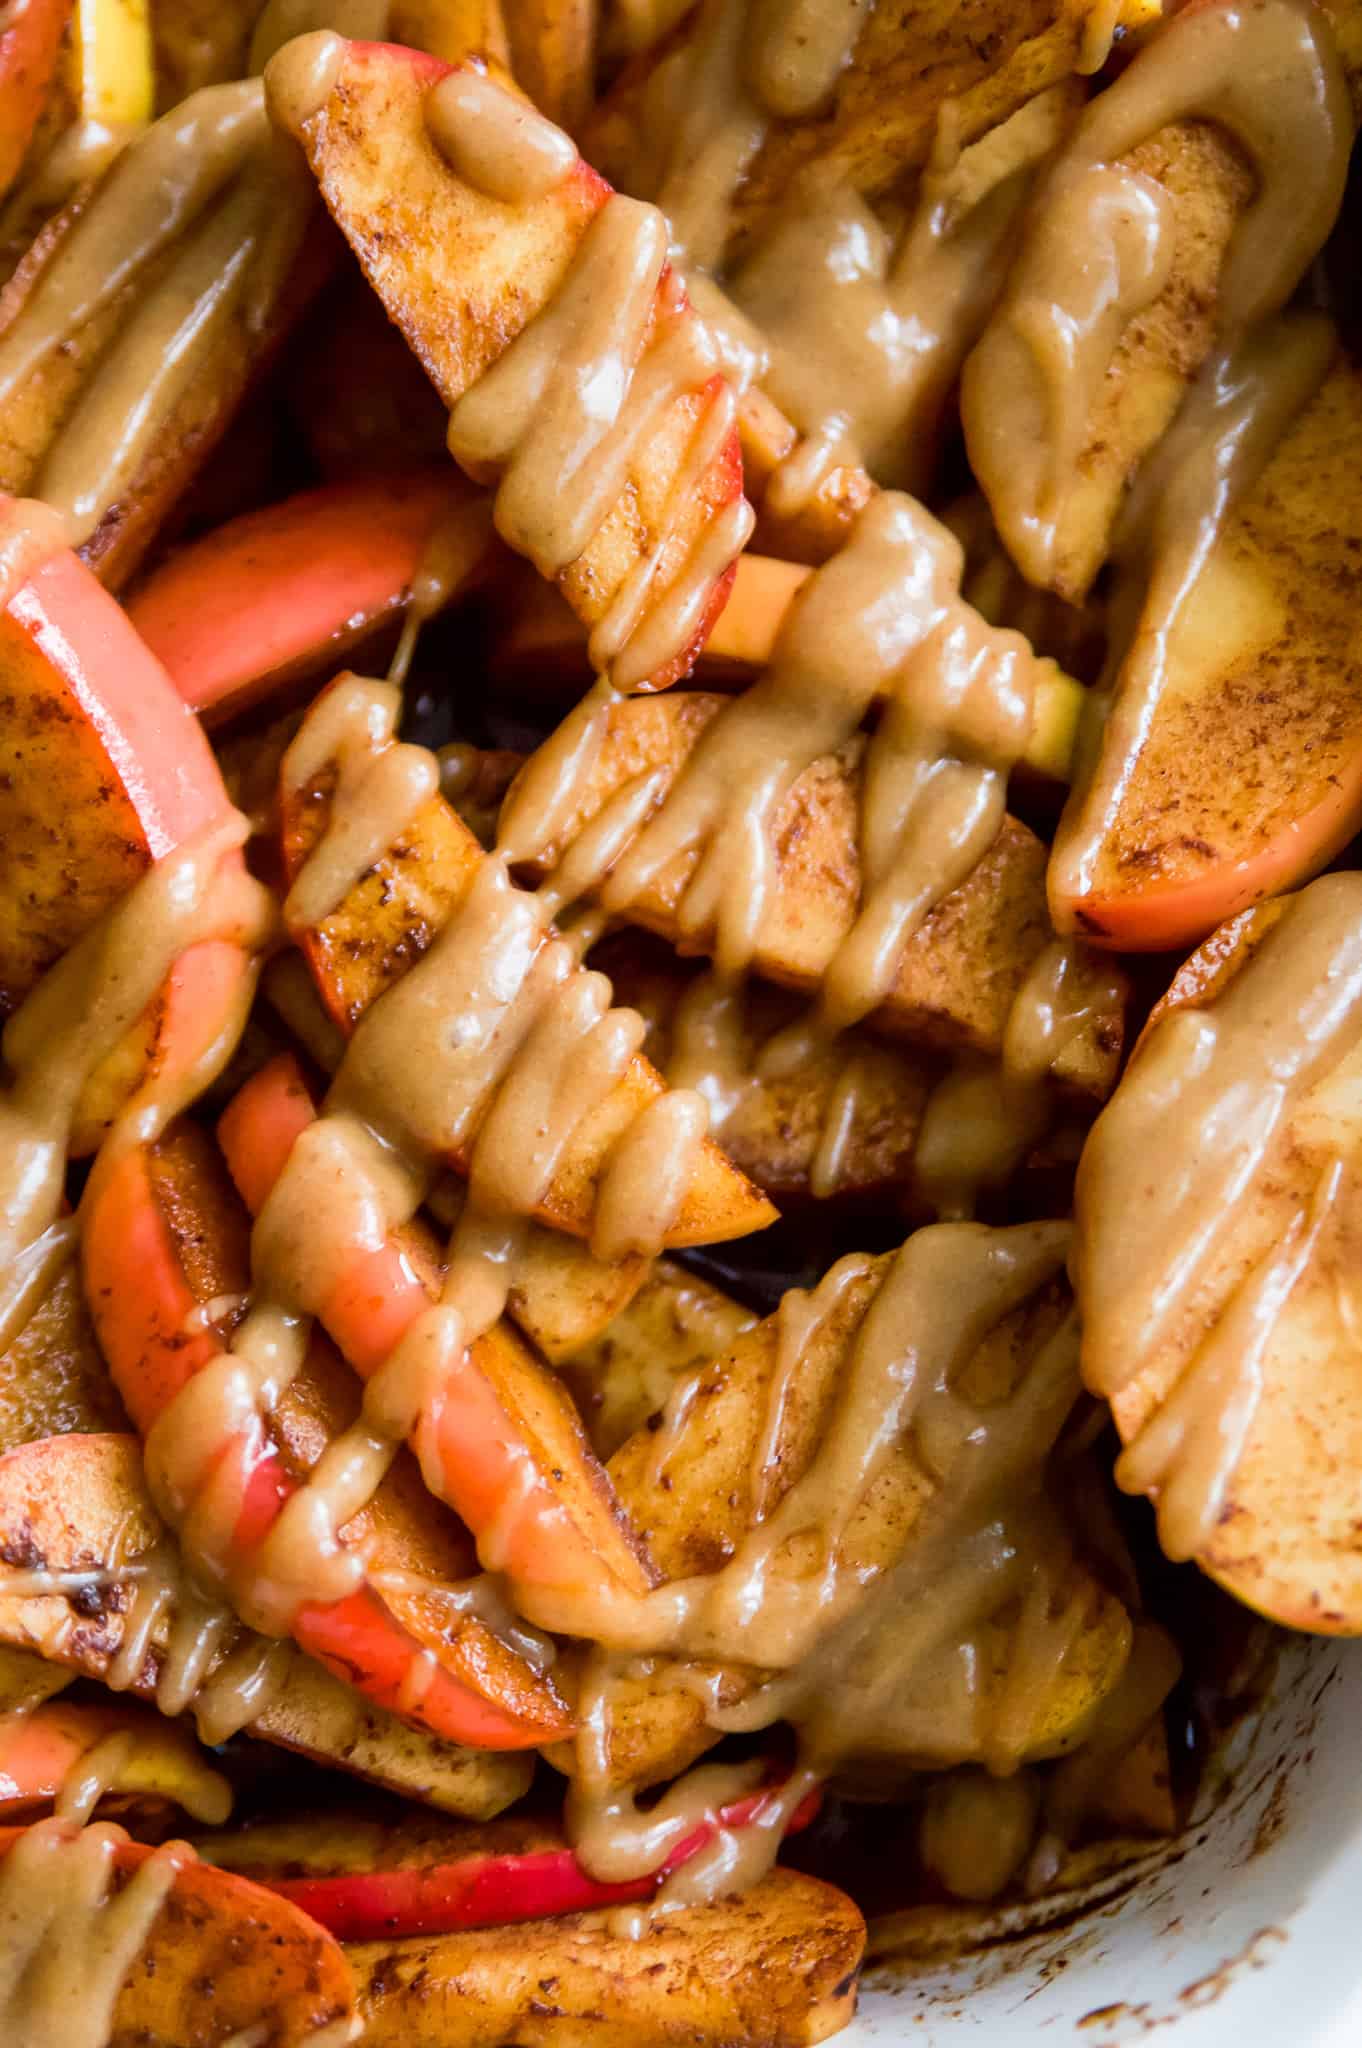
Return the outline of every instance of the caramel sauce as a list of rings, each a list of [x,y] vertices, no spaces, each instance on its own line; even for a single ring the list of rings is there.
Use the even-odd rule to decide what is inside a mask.
[[[114,1856],[129,1839],[122,1829],[101,1823],[77,1831],[65,1820],[53,1819],[25,1829],[0,1863],[0,2033],[11,2048],[104,2048],[111,2037],[116,1998],[166,1901],[178,1871],[194,1854],[185,1843],[168,1844],[152,1853],[117,1890],[113,1882]]]
[[[510,206],[523,205],[548,193],[566,177],[578,159],[573,141],[527,101],[488,76],[468,69],[454,71],[430,91],[425,104],[425,119],[433,140],[461,177],[481,192]]]

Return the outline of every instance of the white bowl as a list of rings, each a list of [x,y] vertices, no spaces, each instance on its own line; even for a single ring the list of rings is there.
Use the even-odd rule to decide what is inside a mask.
[[[1299,1639],[1285,1650],[1264,1707],[1237,1731],[1224,1754],[1212,1811],[1117,1884],[1117,1894],[1080,1919],[1037,1932],[1014,1915],[1014,1935],[952,1966],[910,1973],[897,1964],[869,1974],[857,2022],[839,2040],[854,2048],[1050,2048],[1120,2048],[1152,2042],[1154,2048],[1362,2048],[1362,1646]]]

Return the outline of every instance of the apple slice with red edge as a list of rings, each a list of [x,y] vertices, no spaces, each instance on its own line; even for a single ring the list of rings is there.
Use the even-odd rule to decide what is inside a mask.
[[[610,187],[579,155],[553,189],[514,206],[489,197],[459,175],[434,145],[425,122],[425,96],[457,68],[484,77],[480,62],[456,67],[396,45],[330,39],[333,70],[318,61],[326,51],[318,38],[300,38],[270,61],[264,79],[274,120],[298,136],[324,199],[370,283],[450,408],[499,359],[557,291],[591,222],[612,196]],[[685,475],[697,426],[723,381],[717,375],[664,403],[630,459],[624,489],[581,554],[554,578],[583,622],[597,624],[632,571],[659,548],[654,587],[661,589],[704,544],[716,520],[742,495],[742,461],[735,424],[695,480]],[[638,687],[662,689],[686,675],[725,602],[733,577],[733,562],[718,565],[683,646]],[[656,288],[649,332],[697,317],[675,272],[667,265]]]
[[[343,1941],[439,1935],[465,1929],[502,1925],[651,1900],[665,1879],[711,1845],[719,1831],[759,1825],[780,1789],[776,1783],[757,1789],[700,1821],[651,1874],[623,1883],[602,1883],[586,1873],[559,1827],[533,1818],[508,1817],[482,1827],[455,1827],[420,1816],[390,1829],[355,1815],[262,1825],[200,1839],[200,1852],[219,1866],[237,1870],[298,1906]],[[814,1787],[796,1807],[783,1832],[795,1834],[812,1823],[822,1796]]]
[[[35,983],[156,860],[229,819],[232,805],[200,727],[115,600],[71,551],[58,545],[37,560],[0,612],[0,689],[7,709],[0,736],[0,842],[5,846],[9,883],[0,906],[0,1016],[17,1007]],[[249,963],[240,946],[212,939],[186,949],[132,1035],[86,1084],[72,1149],[89,1151],[131,1091],[154,1075],[162,1085],[192,1067],[239,1003]],[[0,523],[23,529],[23,506],[0,498]],[[223,864],[240,866],[240,854],[231,853]]]
[[[437,795],[425,803],[326,918],[293,931],[327,1011],[348,1036],[371,1005],[408,972],[455,916],[487,854],[450,805]],[[638,1056],[599,1108],[579,1124],[537,1211],[537,1220],[577,1237],[589,1238],[599,1179],[613,1147],[633,1119],[664,1091],[665,1083],[646,1060]],[[777,1211],[708,1138],[697,1151],[689,1185],[665,1241],[668,1247],[710,1244],[750,1234],[775,1221]],[[291,885],[330,824],[336,768],[328,761],[300,788],[281,776],[279,803],[282,862],[286,885]],[[468,1153],[451,1148],[447,1163],[466,1174]]]
[[[17,9],[8,9],[0,29],[0,199],[6,194],[19,173],[55,76],[63,36],[74,0],[25,0]]]
[[[128,1640],[137,1588],[128,1568],[159,1569],[170,1538],[147,1493],[140,1444],[127,1434],[72,1434],[26,1443],[0,1457],[0,1655],[8,1705],[45,1696],[77,1676],[108,1685]],[[481,1820],[500,1814],[527,1790],[533,1765],[528,1753],[465,1748],[399,1722],[291,1644],[279,1647],[280,1683],[266,1689],[247,1725],[250,1735],[446,1812]],[[155,1702],[175,1615],[169,1610],[159,1615],[143,1642],[140,1664],[128,1674],[126,1692],[140,1701]],[[226,1633],[207,1674],[213,1680],[230,1658],[251,1664],[267,1646],[241,1626]],[[50,1574],[54,1591],[34,1591],[33,1572]]]
[[[0,1821],[10,1823],[51,1807],[101,1743],[126,1736],[128,1748],[106,1775],[99,1804],[177,1806],[204,1825],[221,1825],[231,1810],[231,1792],[221,1774],[212,1769],[186,1728],[140,1706],[48,1699],[31,1711],[0,1716]]]
[[[323,486],[233,519],[174,551],[141,582],[127,601],[128,615],[189,706],[211,726],[281,694],[301,678],[335,667],[343,654],[404,614],[426,551],[435,536],[464,569],[450,579],[450,599],[467,588],[495,551],[486,498],[447,467],[437,470],[374,476]]]
[[[458,1511],[476,1536],[495,1526],[506,1553],[497,1563],[513,1583],[592,1584],[603,1572],[632,1594],[643,1595],[657,1578],[594,1453],[570,1396],[503,1318],[465,1351],[442,1382],[437,1421],[418,1424],[423,1469],[429,1482],[438,1470],[441,1497]],[[376,1246],[354,1246],[319,1315],[323,1326],[362,1378],[377,1371],[412,1324],[438,1299],[443,1270],[438,1245],[426,1228],[411,1224]],[[247,1081],[219,1120],[219,1140],[240,1194],[253,1214],[258,1214],[286,1165],[296,1139],[320,1114],[296,1059],[282,1053]],[[511,1528],[505,1526],[504,1504],[509,1497],[521,1503]]]
[[[51,1821],[38,1824],[44,1833],[17,1827],[0,1828],[0,1882],[4,1882],[6,1860],[17,1851],[32,1856],[35,1871],[48,1869],[50,1858],[67,1850],[83,1859],[105,1847],[110,1897],[118,1895],[154,1855],[173,1859],[173,1880],[143,1942],[131,1962],[114,2004],[108,2048],[227,2048],[231,2041],[259,2039],[261,2014],[268,2014],[268,2048],[300,2048],[324,2029],[341,2029],[353,2018],[356,1986],[336,1939],[288,1901],[238,1875],[201,1862],[184,1843],[156,1851],[110,1826],[81,1839],[79,1829]],[[87,1959],[93,1972],[99,1959],[93,1953]]]
[[[436,1508],[403,1453],[367,1508],[345,1525],[344,1545],[364,1545],[366,1574],[357,1590],[332,1602],[305,1601],[292,1618],[291,1633],[302,1648],[379,1705],[438,1736],[487,1748],[527,1748],[566,1732],[571,1719],[551,1684],[471,1612],[450,1613],[420,1588],[467,1578],[473,1562],[464,1533]],[[131,1146],[97,1160],[82,1207],[82,1258],[86,1292],[100,1343],[134,1423],[145,1435],[194,1375],[219,1359],[226,1346],[216,1324],[195,1329],[191,1317],[203,1304],[242,1294],[250,1279],[246,1221],[208,1134],[183,1122],[151,1146]],[[234,1430],[214,1456],[214,1484],[235,1487],[238,1513],[225,1554],[205,1561],[227,1584],[249,1561],[326,1445],[353,1421],[359,1403],[352,1378],[326,1341],[315,1335],[306,1362],[271,1414]],[[431,1680],[424,1692],[412,1681],[424,1664]],[[381,1593],[374,1581],[392,1573]]]

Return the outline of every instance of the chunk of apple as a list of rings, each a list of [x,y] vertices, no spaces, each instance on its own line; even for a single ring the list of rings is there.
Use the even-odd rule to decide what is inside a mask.
[[[117,1896],[154,1853],[175,1855],[174,1878],[114,2001],[108,2048],[227,2048],[231,2041],[256,2036],[262,2011],[269,2014],[270,2040],[277,2048],[300,2048],[325,2030],[343,2029],[352,2021],[356,1990],[343,1953],[333,1938],[290,1903],[236,1875],[199,1862],[189,1850],[156,1852],[113,1828],[64,1848],[60,1836],[78,1834],[72,1825],[45,1821],[34,1829],[0,1828],[0,1865],[15,1857],[29,1862],[35,1884],[51,1885],[50,1858],[62,1854],[107,1856],[108,1896]],[[71,1959],[97,1969],[97,1954]]]
[[[460,177],[438,151],[425,126],[424,98],[452,69],[437,59],[390,45],[337,41],[324,97],[317,97],[316,47],[299,40],[266,67],[266,89],[276,119],[300,139],[325,201],[394,322],[399,326],[447,406],[452,407],[512,344],[558,290],[590,223],[611,196],[609,186],[580,157],[551,191],[516,207],[488,197]],[[742,466],[736,430],[730,431],[697,480],[684,478],[694,429],[718,379],[710,378],[665,404],[629,463],[626,486],[581,554],[554,576],[575,612],[594,626],[633,570],[656,552],[653,587],[662,590],[701,547],[715,520],[742,495]],[[686,675],[728,593],[732,562],[717,564],[684,645],[634,686],[662,689]],[[664,267],[649,327],[697,319],[673,272]],[[682,503],[674,503],[678,478],[687,481]]]
[[[450,806],[437,796],[426,803],[328,917],[296,934],[328,1011],[348,1034],[373,1001],[400,980],[453,917],[487,855]],[[589,1235],[599,1182],[612,1147],[640,1111],[663,1091],[664,1084],[646,1060],[638,1057],[599,1108],[577,1127],[538,1213],[539,1220],[579,1237]],[[775,1211],[711,1141],[704,1141],[676,1222],[666,1237],[669,1246],[716,1242],[758,1231],[774,1219]],[[327,828],[336,770],[325,763],[306,789],[282,788],[280,799],[284,871],[290,884]],[[451,1148],[448,1162],[466,1172],[468,1151]]]
[[[561,1729],[567,1717],[551,1683],[474,1613],[441,1604],[437,1588],[466,1579],[474,1566],[466,1533],[431,1502],[413,1460],[400,1453],[370,1504],[344,1524],[339,1541],[364,1557],[358,1589],[337,1598],[305,1600],[290,1621],[294,1640],[381,1706],[447,1738],[495,1748],[527,1747]],[[202,1304],[242,1298],[250,1283],[247,1220],[211,1138],[195,1126],[181,1123],[153,1146],[127,1147],[112,1159],[101,1154],[82,1211],[82,1253],[86,1292],[104,1354],[136,1425],[146,1433],[193,1377],[220,1357],[226,1345],[217,1323],[196,1330],[189,1319]],[[253,1553],[324,1451],[357,1417],[360,1392],[331,1346],[314,1338],[305,1364],[268,1415],[244,1424],[234,1416],[220,1451],[215,1486],[235,1462],[239,1469],[239,1509],[223,1553],[207,1561],[230,1591],[250,1584]],[[421,1662],[433,1667],[430,1685],[413,1705],[410,1673]]]
[[[762,2048],[804,2048],[840,2031],[852,2018],[865,1935],[861,1914],[845,1895],[816,1879],[778,1868],[744,1895],[654,1917],[638,1936],[620,1929],[610,1909],[494,1930],[350,1945],[347,1953],[357,1980],[367,2048],[493,2048],[512,2039],[569,2040],[588,2030],[597,2048],[637,2048],[641,2040],[672,2048],[728,2048],[728,2043],[760,2041]]]
[[[1357,932],[1362,930],[1362,876],[1329,874],[1300,893],[1243,913],[1211,938],[1181,971],[1155,1012],[1079,1166],[1074,1271],[1084,1321],[1084,1373],[1093,1389],[1107,1390],[1125,1450],[1117,1480],[1155,1500],[1164,1545],[1195,1562],[1236,1598],[1284,1625],[1337,1636],[1362,1633],[1362,1584],[1352,1476],[1362,1449],[1362,1357],[1350,1283],[1362,1213],[1359,1195],[1362,1054],[1356,1029],[1311,1039],[1312,1026],[1349,1018],[1357,1006]]]
[[[0,1654],[42,1658],[42,1670],[107,1682],[123,1642],[135,1588],[116,1576],[126,1567],[150,1563],[169,1537],[148,1496],[138,1444],[130,1435],[68,1435],[27,1445],[0,1456]],[[528,1789],[532,1760],[522,1753],[465,1748],[409,1726],[372,1704],[317,1662],[289,1648],[284,1681],[249,1723],[250,1734],[439,1809],[478,1819],[498,1814]],[[154,1700],[172,1618],[165,1613],[156,1620],[128,1689],[137,1699]],[[209,1666],[210,1678],[230,1656],[264,1645],[244,1628],[225,1639]],[[51,1592],[34,1592],[25,1580],[32,1571],[50,1572],[59,1582]],[[81,1579],[108,1573],[115,1579],[95,1597]],[[39,1690],[27,1672],[16,1680],[26,1698]]]
[[[1362,515],[1351,481],[1362,458],[1362,375],[1340,358],[1316,397],[1289,428],[1255,486],[1233,510],[1175,614],[1163,616],[1158,582],[1125,661],[1088,771],[1073,790],[1055,841],[1049,872],[1049,901],[1058,928],[1120,950],[1169,950],[1194,944],[1246,907],[1304,880],[1330,860],[1362,821],[1362,644],[1357,631]]]

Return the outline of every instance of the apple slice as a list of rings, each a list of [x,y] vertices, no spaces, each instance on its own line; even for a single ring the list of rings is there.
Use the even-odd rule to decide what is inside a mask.
[[[539,1224],[528,1228],[507,1302],[507,1314],[543,1356],[555,1364],[598,1336],[628,1304],[647,1276],[650,1261],[640,1255],[609,1261],[595,1257],[586,1243]],[[285,952],[269,964],[263,978],[263,993],[317,1069],[329,1077],[337,1071],[344,1053],[345,1037],[325,1010],[307,967],[298,952]],[[435,1183],[426,1204],[448,1239],[466,1206],[467,1185],[451,1172]],[[432,1256],[439,1256],[439,1244],[431,1239]]]
[[[1362,822],[1362,651],[1354,632],[1362,517],[1350,482],[1362,457],[1362,376],[1340,358],[1316,397],[1285,434],[1254,488],[1230,514],[1182,602],[1169,613],[1158,581],[1123,669],[1091,771],[1073,792],[1056,837],[1049,878],[1050,903],[1057,927],[1119,950],[1170,950],[1190,945],[1247,906],[1298,883],[1327,863]],[[1235,759],[1226,770],[1226,733],[1235,734]]]
[[[298,40],[273,59],[265,76],[274,119],[300,139],[325,201],[386,308],[451,409],[510,352],[518,338],[558,295],[592,223],[611,198],[610,188],[567,144],[569,169],[548,192],[512,205],[489,196],[455,171],[435,146],[426,124],[426,98],[453,70],[435,59],[389,45]],[[635,570],[647,572],[649,592],[688,593],[671,630],[643,657],[641,635],[610,655],[611,672],[629,687],[659,689],[685,676],[723,604],[748,526],[741,514],[742,468],[736,429],[730,429],[696,475],[691,474],[692,449],[710,407],[724,402],[723,378],[698,372],[662,402],[629,457],[624,487],[578,555],[564,564],[539,548],[501,502],[498,525],[508,542],[533,556],[588,625],[599,626]],[[664,265],[644,330],[631,344],[637,358],[677,340],[684,324],[699,322],[676,275]],[[504,466],[470,460],[470,473],[494,482]],[[486,75],[472,65],[461,67],[476,81]],[[532,419],[529,435],[548,433]]]
[[[448,804],[438,796],[426,802],[328,917],[295,933],[328,1010],[347,1034],[376,999],[400,981],[454,915],[488,856]],[[581,1238],[590,1234],[599,1181],[612,1147],[640,1112],[664,1092],[664,1084],[646,1061],[638,1057],[601,1106],[577,1127],[538,1214],[539,1220]],[[711,1141],[704,1141],[667,1245],[711,1244],[759,1230],[775,1219],[775,1212]],[[284,872],[290,885],[327,829],[336,770],[328,762],[301,788],[284,778],[280,798]],[[451,1147],[449,1163],[466,1172],[468,1152]],[[376,755],[393,742],[375,743]]]
[[[501,1320],[465,1350],[441,1383],[434,1418],[424,1413],[412,1436],[426,1478],[478,1536],[498,1531],[498,1564],[513,1583],[592,1583],[603,1573],[636,1596],[647,1592],[655,1577],[595,1458],[568,1393]],[[378,1372],[404,1335],[439,1297],[444,1270],[439,1245],[423,1227],[409,1224],[376,1246],[355,1245],[318,1312],[320,1320],[344,1355],[364,1379]],[[244,1085],[220,1119],[220,1142],[243,1201],[257,1215],[287,1164],[294,1142],[319,1114],[298,1065],[287,1053],[270,1062]],[[513,1529],[505,1529],[507,1500],[518,1503]]]
[[[235,101],[230,125],[221,90],[151,127],[117,156],[97,184],[85,183],[41,230],[0,297],[0,489],[34,494],[60,509],[82,554],[110,589],[124,585],[333,268],[337,249],[313,207],[303,167],[270,158],[256,84],[225,89]],[[188,162],[206,153],[210,140],[226,183],[204,195],[197,214],[186,204],[195,182]],[[151,183],[184,190],[131,242],[127,223],[146,217],[145,191]],[[93,295],[87,277],[108,271],[109,289]],[[237,178],[226,154],[235,147]]]
[[[672,2048],[728,2048],[731,2043],[761,2043],[763,2048],[804,2048],[837,2032],[852,2019],[866,1930],[860,1912],[846,1896],[816,1879],[779,1868],[742,1896],[645,1919],[640,1935],[621,1929],[615,1908],[551,1922],[351,1946],[347,1953],[356,1977],[367,2048],[486,2048],[507,2041],[589,2038],[601,2048],[637,2048],[642,2040]]]
[[[6,1899],[10,1940],[32,1944],[30,1965],[46,1962],[48,1982],[24,1986],[58,2030],[42,2038],[71,2040],[76,2026],[89,2027],[89,2003],[106,1995],[112,2010],[100,2039],[110,2048],[228,2048],[231,2041],[266,2039],[272,2048],[298,2048],[323,2035],[333,2043],[346,2038],[356,1995],[345,1957],[333,1938],[286,1901],[238,1876],[201,1863],[184,1843],[154,1850],[103,1824],[84,1832],[58,1820],[0,1830],[0,1891],[14,1879],[19,1895],[33,1894],[35,1910],[17,1909],[15,1894]],[[105,1909],[79,1903],[88,1897],[116,1900],[153,1858],[169,1866],[171,1881],[143,1939],[129,1949],[127,1930],[105,1933]],[[96,1871],[107,1873],[102,1893],[90,1883]],[[104,1981],[122,1960],[122,1980]],[[269,2014],[267,2035],[260,2035],[261,2013]],[[73,1953],[73,1935],[84,1938],[81,1953]]]
[[[465,1533],[432,1505],[413,1462],[400,1455],[371,1503],[345,1525],[342,1544],[363,1551],[365,1572],[357,1590],[332,1601],[305,1601],[292,1619],[291,1632],[302,1647],[379,1704],[435,1734],[488,1747],[529,1747],[560,1729],[566,1714],[552,1686],[473,1612],[446,1608],[437,1589],[468,1577],[472,1562]],[[246,1220],[212,1141],[194,1126],[182,1123],[154,1146],[129,1147],[98,1162],[81,1211],[85,1288],[103,1350],[135,1423],[145,1434],[195,1375],[220,1357],[225,1347],[216,1323],[195,1331],[190,1319],[202,1304],[241,1298],[250,1281]],[[206,1558],[206,1569],[229,1587],[234,1601],[250,1595],[253,1553],[325,1449],[355,1420],[359,1405],[353,1380],[330,1347],[314,1339],[306,1363],[267,1418],[241,1424],[220,1448],[214,1485],[237,1467],[237,1519],[226,1553]],[[412,1682],[414,1666],[432,1676],[424,1695]]]
[[[62,1434],[126,1429],[127,1419],[100,1352],[82,1291],[74,1239],[42,1294],[0,1358],[0,1450]]]
[[[1090,1136],[1078,1176],[1075,1278],[1083,1316],[1085,1378],[1108,1398],[1125,1448],[1117,1483],[1156,1501],[1161,1541],[1174,1558],[1190,1557],[1237,1598],[1284,1625],[1330,1634],[1362,1634],[1362,1583],[1351,1476],[1362,1450],[1362,1357],[1349,1280],[1358,1228],[1362,1043],[1362,875],[1329,874],[1298,894],[1241,914],[1192,957],[1154,1013],[1117,1092]]]
[[[72,10],[72,0],[29,0],[16,11],[9,11],[0,26],[0,198],[4,197],[19,173],[56,71],[63,33]]]
[[[51,1808],[80,1779],[82,1764],[94,1771],[93,1753],[103,1745],[110,1745],[98,1765],[98,1804],[176,1806],[203,1825],[222,1825],[231,1810],[231,1790],[219,1772],[212,1770],[187,1730],[141,1707],[126,1705],[103,1706],[59,1699],[46,1701],[28,1713],[6,1716],[0,1723],[0,1822],[23,1821]]]
[[[535,1818],[506,1818],[489,1826],[457,1826],[418,1814],[392,1825],[345,1813],[248,1826],[199,1838],[195,1846],[207,1860],[277,1892],[345,1942],[438,1935],[475,1927],[493,1927],[651,1899],[665,1879],[714,1841],[718,1828],[739,1829],[759,1821],[773,1794],[766,1787],[722,1806],[716,1820],[703,1817],[653,1874],[625,1883],[601,1883],[585,1871],[558,1827]],[[783,1832],[798,1833],[813,1820],[821,1800],[816,1787],[793,1812]]]
[[[12,1011],[40,978],[150,866],[193,837],[228,823],[232,808],[210,748],[161,667],[90,572],[67,548],[41,555],[0,612],[0,682],[8,710],[0,743],[0,838],[9,850],[11,883],[0,911],[0,1017]],[[191,1067],[221,1033],[250,973],[246,956],[237,945],[213,939],[186,950],[131,1038],[88,1079],[73,1131],[74,1150],[90,1150],[134,1088],[155,1075],[165,1082]],[[0,518],[17,531],[34,526],[24,507],[0,499]],[[223,864],[239,869],[241,856],[232,853]]]
[[[930,913],[902,951],[894,987],[874,1018],[876,1029],[938,1049],[998,1053],[1013,1000],[1052,932],[1044,895],[1045,847],[1027,827],[1009,816],[990,849],[965,881]],[[863,742],[857,738],[836,754],[822,757],[799,777],[773,816],[769,840],[776,851],[770,904],[757,938],[753,970],[781,986],[812,994],[854,920],[860,893],[858,806]],[[558,838],[529,864],[536,875],[550,873],[582,831],[623,786],[648,776],[659,808],[705,729],[728,701],[714,693],[674,692],[664,698],[621,701],[610,708],[601,746]],[[626,916],[675,944],[682,938],[676,913],[701,853],[698,847],[678,857],[627,905]],[[1070,1074],[1100,1099],[1113,1084],[1119,1059],[1120,1023],[1106,1006],[1055,1070],[1064,1079]],[[686,935],[687,950],[705,949],[713,934]]]
[[[718,1089],[725,1112],[716,1133],[730,1159],[783,1209],[813,1200],[848,1202],[906,1195],[912,1184],[914,1154],[928,1098],[941,1074],[940,1063],[854,1028],[832,1044],[818,1045],[795,1070],[767,1077],[759,1065],[760,1050],[803,1012],[800,998],[753,980],[723,1001],[735,1019],[730,1071],[745,1078]],[[609,975],[617,1000],[639,1011],[650,1023],[644,1050],[663,1074],[670,1070],[684,1035],[687,997],[694,999],[696,971],[667,947],[635,928],[607,939],[593,951],[588,964]]]
[[[33,1443],[0,1457],[0,1643],[10,1655],[41,1656],[45,1669],[107,1683],[112,1676],[128,1627],[135,1589],[127,1568],[154,1568],[169,1539],[147,1494],[139,1446],[131,1436],[75,1435]],[[371,1703],[291,1645],[281,1652],[285,1675],[248,1724],[250,1734],[444,1810],[481,1820],[499,1813],[527,1790],[533,1761],[522,1753],[462,1748],[404,1724]],[[141,1700],[154,1701],[174,1617],[168,1609],[157,1616],[127,1690]],[[264,1649],[263,1640],[242,1629],[227,1635],[208,1666],[210,1680],[230,1658]],[[53,1590],[33,1591],[33,1572],[52,1574]],[[26,1697],[35,1693],[35,1681],[26,1673],[16,1680]]]
[[[334,672],[341,656],[405,613],[432,539],[462,559],[463,572],[446,578],[447,601],[461,595],[488,560],[493,541],[479,497],[447,470],[381,475],[310,491],[234,519],[174,552],[139,585],[127,603],[128,616],[191,709],[212,726],[320,671]]]

